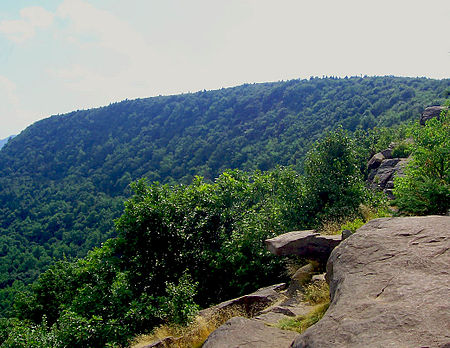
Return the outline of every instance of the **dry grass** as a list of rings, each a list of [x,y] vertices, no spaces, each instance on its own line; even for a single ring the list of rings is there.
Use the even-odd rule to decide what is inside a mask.
[[[341,225],[346,222],[342,220],[334,220],[330,221],[324,221],[317,231],[319,233],[325,235],[335,235],[341,233]]]
[[[205,316],[198,316],[193,320],[191,324],[186,327],[173,326],[169,325],[163,325],[155,329],[152,334],[139,336],[131,343],[131,348],[140,348],[170,336],[177,338],[176,341],[167,345],[168,348],[200,348],[204,342],[211,333],[228,320],[237,316],[245,317],[247,316],[243,308],[239,306],[235,306],[233,307],[224,309]]]
[[[309,284],[305,287],[304,292],[304,300],[313,305],[321,304],[326,303],[330,301],[329,287],[326,281],[317,281]]]

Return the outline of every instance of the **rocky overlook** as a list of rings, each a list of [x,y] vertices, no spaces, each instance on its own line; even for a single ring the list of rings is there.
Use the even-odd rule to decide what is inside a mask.
[[[450,279],[449,275],[450,255],[450,216],[429,216],[424,217],[386,218],[372,220],[333,250],[327,265],[327,278],[330,285],[331,304],[325,316],[315,325],[311,327],[295,340],[291,347],[447,347],[450,343]]]
[[[385,218],[372,220],[347,239],[334,248],[328,261],[326,278],[330,286],[331,305],[323,318],[290,343],[292,332],[278,329],[267,325],[268,320],[260,315],[251,319],[233,318],[211,334],[205,345],[209,347],[289,347],[299,348],[344,347],[448,347],[450,343],[450,289],[449,285],[450,243],[450,216],[428,216],[421,217]],[[302,240],[298,242],[300,253],[304,248],[305,235],[311,239],[311,232],[286,234],[281,240],[290,239],[289,245],[292,252],[296,252],[292,239],[295,234]]]

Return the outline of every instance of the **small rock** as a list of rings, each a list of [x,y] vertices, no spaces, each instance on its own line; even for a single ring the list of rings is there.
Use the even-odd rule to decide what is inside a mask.
[[[326,281],[325,277],[326,273],[321,273],[323,274],[314,275],[311,280],[313,281],[311,282],[321,282]]]
[[[199,312],[199,315],[205,317],[209,317],[218,312],[221,311],[233,308],[241,308],[247,315],[251,316],[269,306],[283,296],[280,292],[286,288],[285,282],[260,289],[251,294],[223,302],[217,305],[203,310]]]
[[[352,235],[352,231],[347,229],[346,229],[342,231],[342,240],[344,240],[351,236]]]
[[[389,147],[389,148],[386,149],[380,152],[384,157],[386,159],[391,159],[392,157],[392,151],[393,149]]]
[[[369,173],[368,177],[368,181],[370,185],[373,189],[377,189],[386,193],[390,199],[394,198],[392,191],[394,184],[394,179],[395,177],[404,175],[404,168],[409,161],[409,158],[402,159],[396,158],[392,158],[383,160],[380,166],[376,169],[372,169]]]
[[[295,313],[293,312],[288,308],[280,306],[273,306],[268,309],[264,310],[261,314],[267,313],[270,312],[278,313],[282,314],[286,316],[295,316]]]

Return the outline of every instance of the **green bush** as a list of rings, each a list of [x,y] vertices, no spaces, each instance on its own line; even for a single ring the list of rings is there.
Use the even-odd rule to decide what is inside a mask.
[[[167,289],[166,287],[167,296],[160,298],[160,316],[167,322],[177,325],[187,325],[193,318],[197,314],[199,307],[194,301],[194,297],[196,294],[196,289],[198,285],[198,282],[193,282],[191,276],[186,272],[179,280],[178,285],[170,282],[166,283]]]

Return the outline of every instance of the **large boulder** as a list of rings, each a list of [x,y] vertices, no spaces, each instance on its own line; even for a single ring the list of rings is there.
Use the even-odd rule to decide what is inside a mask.
[[[421,125],[425,125],[426,121],[435,117],[439,118],[440,115],[442,111],[446,109],[444,106],[432,106],[426,108],[421,115],[420,119],[420,123]]]
[[[324,317],[317,323],[295,339],[292,347],[315,347],[448,347],[450,342],[450,217],[444,216],[386,218],[372,220],[333,250],[327,265],[327,276],[330,286],[331,304]]]
[[[233,347],[260,348],[288,347],[297,334],[295,332],[283,330],[265,325],[262,321],[240,317],[234,317],[228,321],[212,333],[205,342],[202,347],[205,348],[228,348]]]
[[[312,230],[308,230],[304,231],[295,231],[287,233],[265,241],[267,249],[275,255],[285,256],[290,255],[294,255],[315,260],[322,262],[326,262],[331,252],[341,241],[341,235],[322,235]]]

